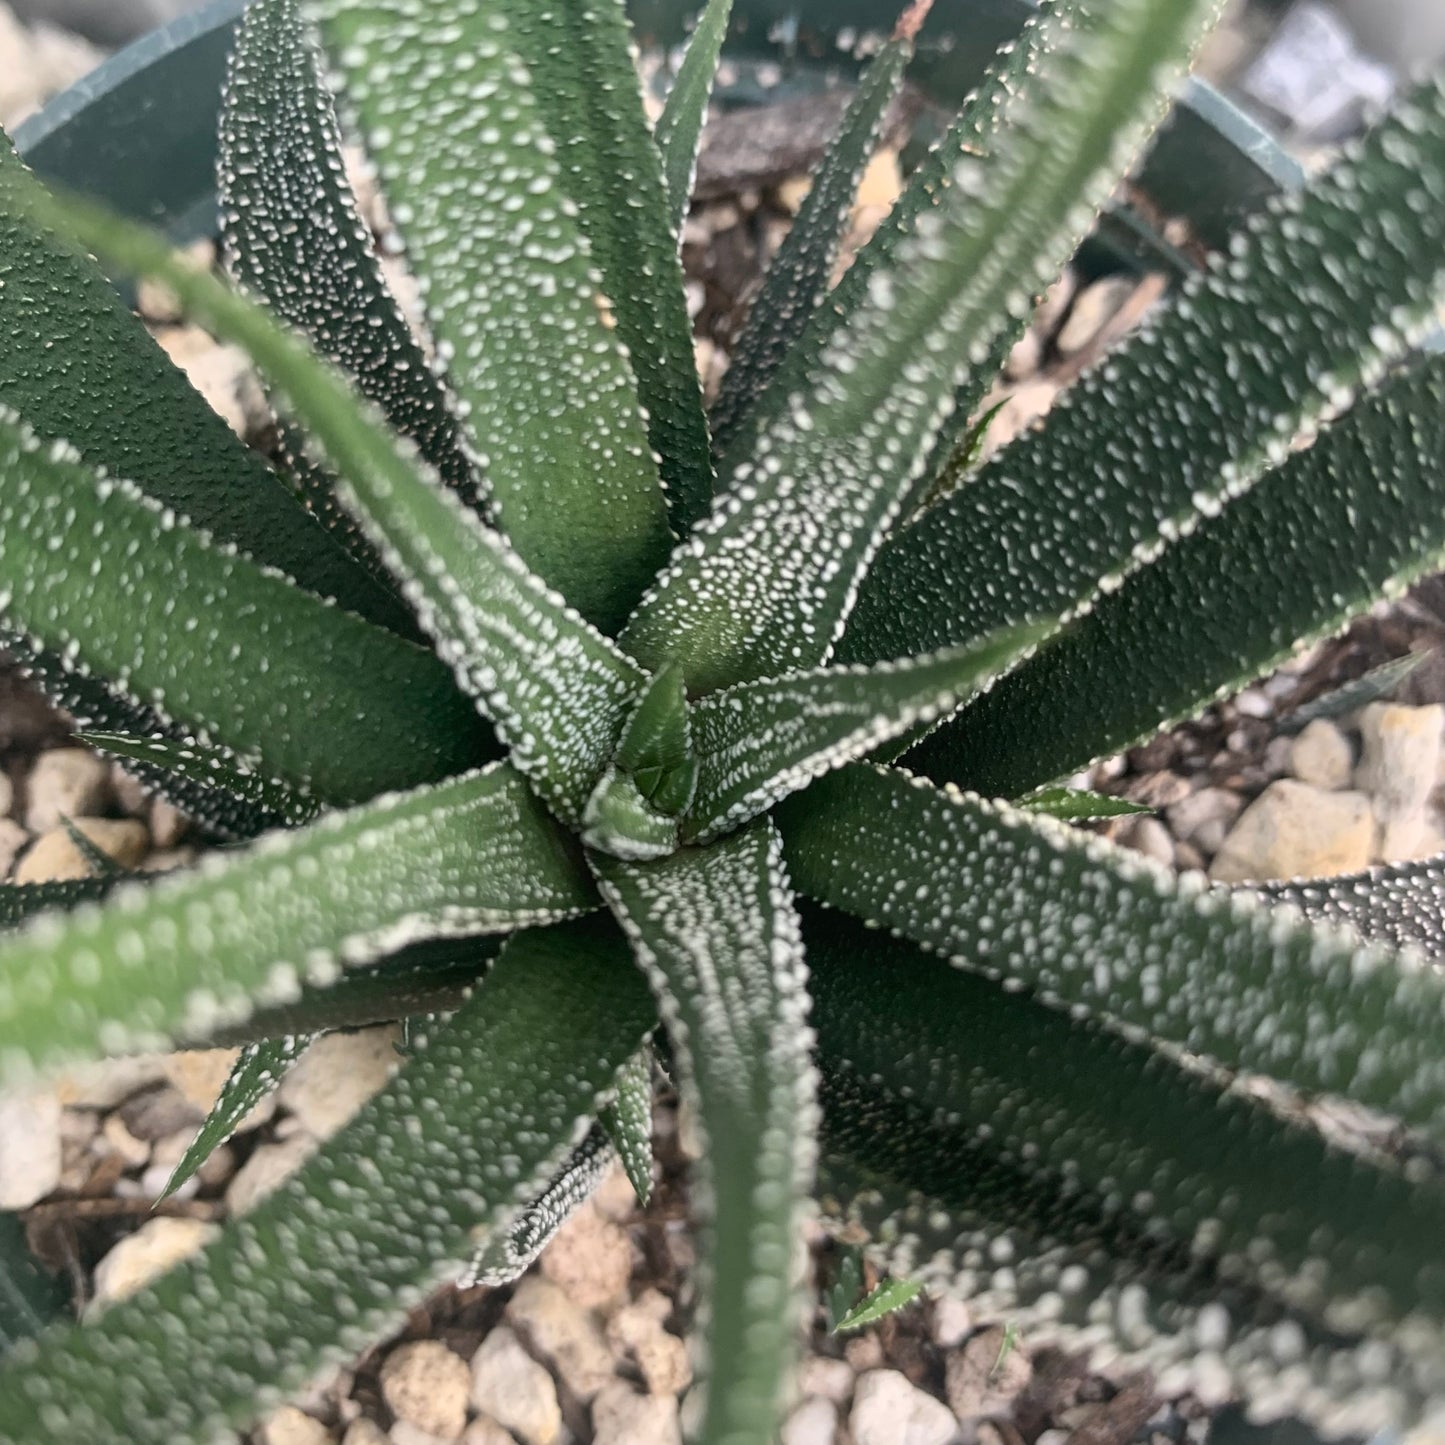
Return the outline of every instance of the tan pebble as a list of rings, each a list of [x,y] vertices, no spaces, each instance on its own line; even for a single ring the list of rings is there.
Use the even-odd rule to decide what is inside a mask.
[[[555,1384],[547,1371],[527,1354],[511,1329],[504,1326],[492,1330],[471,1360],[471,1402],[479,1412],[497,1421],[526,1445],[553,1445],[563,1430]]]
[[[1071,266],[1046,291],[1036,310],[1033,324],[1047,340],[1051,340],[1078,291],[1080,280],[1078,273]]]
[[[106,1118],[101,1132],[110,1150],[124,1161],[128,1169],[139,1169],[150,1161],[152,1145],[135,1137],[126,1126],[120,1115],[112,1114]]]
[[[855,1374],[879,1368],[883,1363],[884,1358],[881,1344],[875,1333],[870,1332],[852,1337],[843,1348],[846,1361]]]
[[[263,1145],[257,1148],[231,1181],[225,1196],[227,1207],[233,1215],[239,1216],[249,1212],[290,1178],[316,1150],[319,1142],[304,1133],[280,1143]]]
[[[959,1420],[967,1420],[1003,1409],[1026,1387],[1032,1377],[1032,1368],[1026,1353],[1014,1342],[1005,1353],[1006,1329],[997,1325],[980,1331],[969,1338],[961,1348],[950,1354],[945,1364],[945,1385],[949,1405]]]
[[[608,1338],[618,1350],[630,1355],[637,1365],[649,1391],[654,1394],[680,1394],[692,1382],[693,1372],[684,1340],[663,1330],[657,1310],[650,1300],[620,1308],[608,1322]],[[668,1302],[657,1291],[648,1291],[662,1299],[665,1309]]]
[[[592,1197],[593,1205],[605,1218],[621,1223],[628,1221],[637,1211],[637,1199],[632,1185],[621,1165],[615,1163],[606,1173]]]
[[[1058,333],[1056,340],[1057,349],[1061,356],[1070,357],[1082,351],[1102,333],[1132,295],[1138,282],[1131,276],[1112,276],[1101,279],[1086,288],[1077,296],[1067,319]]]
[[[1362,755],[1355,777],[1355,785],[1372,796],[1377,816],[1383,824],[1420,814],[1435,785],[1441,758],[1442,727],[1445,723],[1445,707],[1434,705],[1419,707],[1377,703],[1364,708],[1360,718]]]
[[[193,865],[200,855],[198,849],[191,847],[159,850],[151,853],[144,859],[140,866],[141,871],[149,873],[165,873]]]
[[[165,1056],[163,1065],[166,1078],[184,1098],[204,1113],[208,1113],[217,1100],[240,1052],[238,1048],[229,1049],[187,1050]]]
[[[94,1277],[95,1297],[91,1310],[131,1295],[205,1246],[221,1232],[218,1225],[200,1220],[163,1216],[152,1219],[112,1248],[97,1265]]]
[[[780,1445],[834,1445],[838,1428],[838,1406],[830,1400],[820,1397],[813,1397],[804,1400],[788,1417],[781,1430]]]
[[[1035,374],[1040,368],[1043,358],[1043,345],[1037,332],[1031,328],[1026,330],[1010,351],[1004,367],[1005,375],[1013,380],[1022,380]]]
[[[1211,866],[1210,875],[1217,883],[1319,877],[1359,871],[1368,865],[1374,853],[1377,831],[1370,799],[1360,792],[1326,792],[1294,780],[1282,779],[1270,785],[1243,813],[1228,834]]]
[[[11,818],[0,818],[0,878],[8,877],[17,857],[30,841],[30,834]]]
[[[73,819],[100,813],[110,800],[110,773],[108,764],[94,752],[83,748],[60,748],[41,753],[31,770],[26,785],[26,824],[32,832],[43,833],[56,827],[64,816]]]
[[[389,1354],[380,1371],[379,1384],[384,1399],[395,1415],[438,1437],[452,1440],[460,1435],[465,1425],[471,1376],[467,1363],[436,1340],[423,1340],[400,1346]]]
[[[492,1419],[482,1416],[471,1421],[464,1432],[462,1438],[463,1445],[517,1445],[515,1437]]]
[[[541,1256],[540,1265],[543,1275],[561,1287],[579,1307],[605,1310],[625,1300],[632,1267],[632,1247],[627,1235],[617,1224],[603,1217],[589,1200],[582,1205],[558,1232]]]
[[[620,1381],[606,1387],[598,1396],[593,1409],[594,1445],[681,1445],[682,1436],[676,1400],[672,1396],[641,1395],[625,1382]]]
[[[558,1284],[534,1274],[524,1277],[507,1306],[506,1319],[533,1352],[547,1362],[568,1390],[583,1403],[589,1403],[614,1374],[614,1358],[593,1313],[577,1305]]]
[[[388,1434],[374,1422],[363,1417],[352,1422],[347,1428],[342,1440],[342,1445],[388,1445]]]
[[[950,1349],[958,1345],[973,1331],[975,1324],[973,1313],[967,1304],[951,1295],[942,1295],[933,1302],[931,1317],[931,1332],[935,1343],[944,1349]]]
[[[423,1429],[410,1421],[399,1419],[392,1426],[388,1437],[391,1445],[449,1445],[449,1442],[458,1438],[454,1436],[445,1437],[437,1435]]]
[[[183,812],[164,798],[156,797],[151,802],[149,810],[149,825],[153,846],[159,849],[173,849],[189,831],[191,821]]]
[[[383,1087],[402,1062],[395,1045],[400,1033],[393,1025],[347,1033],[331,1033],[316,1041],[289,1069],[277,1092],[280,1100],[316,1138],[327,1138],[349,1122],[367,1101]]]
[[[132,1095],[165,1080],[165,1055],[156,1054],[127,1056],[75,1065],[55,1077],[52,1085],[64,1106],[111,1110]]]
[[[292,1405],[285,1405],[270,1416],[258,1432],[260,1445],[332,1445],[334,1436],[323,1424]]]
[[[200,328],[189,326],[159,328],[155,338],[212,409],[239,435],[245,436],[248,419],[242,399],[242,383],[249,370],[245,355],[237,347],[218,344]]]
[[[859,1380],[849,1418],[849,1430],[856,1445],[947,1445],[955,1436],[956,1422],[945,1405],[913,1384],[900,1372],[890,1369],[876,1369],[866,1374]]]
[[[10,1211],[28,1208],[56,1188],[61,1181],[63,1154],[61,1132],[62,1109],[59,1098],[51,1089],[43,1088],[10,1093],[0,1093],[0,1209]]]
[[[800,1365],[798,1380],[799,1393],[805,1397],[822,1397],[839,1404],[845,1404],[852,1392],[854,1376],[851,1367],[844,1361],[810,1354]]]
[[[146,785],[131,774],[119,763],[113,763],[111,770],[111,785],[117,804],[128,815],[144,819],[149,806],[150,792]]]
[[[14,873],[17,883],[36,883],[85,879],[95,876],[95,870],[82,854],[63,827],[56,827],[41,835],[20,861]],[[118,820],[78,817],[73,820],[75,828],[124,869],[133,869],[142,861],[148,848],[149,838],[144,825],[133,820]]]
[[[790,214],[794,215],[798,213],[811,189],[812,181],[810,176],[802,175],[788,178],[778,185],[775,194],[779,205]]]
[[[1127,846],[1146,857],[1166,867],[1172,867],[1174,863],[1174,844],[1167,828],[1156,817],[1146,816],[1138,819],[1128,833]]]
[[[1051,408],[1059,392],[1058,383],[1041,379],[1021,385],[1008,399],[993,420],[985,437],[982,454],[985,459],[1004,448],[1046,415]]]
[[[886,147],[877,151],[870,160],[860,181],[854,203],[857,208],[875,208],[885,211],[891,208],[904,188],[899,156],[896,150]]]

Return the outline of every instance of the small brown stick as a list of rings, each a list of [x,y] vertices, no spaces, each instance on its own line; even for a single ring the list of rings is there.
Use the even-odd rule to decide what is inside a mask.
[[[64,1220],[144,1216],[162,1216],[192,1218],[208,1221],[220,1220],[224,1215],[224,1206],[218,1201],[186,1200],[167,1200],[158,1202],[142,1199],[124,1199],[104,1197],[50,1200],[33,1206],[26,1212],[27,1221],[43,1224]]]
[[[901,15],[894,32],[893,39],[911,41],[915,40],[922,26],[926,20],[932,8],[933,0],[914,0]]]

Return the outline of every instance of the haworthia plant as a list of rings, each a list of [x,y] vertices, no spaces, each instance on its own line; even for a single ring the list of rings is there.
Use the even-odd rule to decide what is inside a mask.
[[[661,153],[672,225],[680,240],[696,172],[698,152],[721,53],[732,12],[732,0],[709,0],[701,13],[655,129],[655,139]]]
[[[230,1137],[252,1109],[279,1085],[288,1065],[302,1053],[312,1040],[312,1035],[300,1034],[260,1040],[247,1045],[241,1050],[205,1120],[167,1181],[161,1197],[166,1197],[182,1187],[206,1161],[214,1151]]]
[[[475,479],[449,402],[384,275],[381,260],[346,180],[333,105],[321,79],[319,61],[302,30],[299,0],[250,8],[242,20],[231,61],[231,101],[226,110],[218,169],[224,243],[228,264],[238,282],[264,300],[279,318],[311,334],[319,350],[352,376],[359,392],[377,405],[399,433],[409,437],[451,486],[475,503]],[[325,478],[304,455],[299,437],[287,463],[306,504],[374,570],[385,575]],[[292,219],[301,205],[310,213],[312,223],[298,227]]]
[[[706,430],[688,347],[675,237],[729,5],[707,5],[657,135],[647,134],[621,2],[252,0],[232,67],[223,127],[224,244],[237,291],[134,227],[43,191],[7,151],[0,167],[0,523],[0,628],[97,741],[241,844],[178,876],[0,890],[0,1070],[17,1083],[90,1053],[206,1041],[247,1046],[199,1150],[221,1134],[303,1034],[412,1016],[421,1034],[391,1086],[294,1181],[185,1268],[81,1327],[49,1324],[63,1300],[0,1230],[0,1441],[205,1441],[238,1427],[383,1332],[443,1278],[513,1278],[619,1154],[641,1195],[650,1181],[651,1046],[665,1050],[708,1144],[695,1189],[702,1229],[702,1445],[772,1445],[798,1325],[793,1257],[812,1187],[909,1281],[971,1292],[1029,1329],[1336,1432],[1409,1425],[1445,1408],[1439,1140],[1445,1133],[1445,987],[1419,956],[1440,954],[1440,864],[1234,895],[1187,886],[1069,826],[1113,805],[1055,780],[1239,684],[1440,558],[1439,363],[1400,368],[1416,328],[1445,298],[1445,90],[1426,83],[1331,173],[1250,225],[1229,254],[1029,436],[978,468],[979,406],[1027,312],[1164,112],[1215,7],[1203,0],[1051,0],[984,82],[838,287],[826,292],[840,209],[926,6],[908,6],[819,175],[717,434]],[[91,253],[111,269],[166,281],[191,319],[248,353],[283,424],[282,479],[213,420],[110,293]],[[1349,1154],[1228,1085],[1239,1069],[1353,1100],[1399,1122],[1410,1165]],[[346,176],[376,173],[422,315],[399,308]]]
[[[913,42],[932,0],[918,0],[900,20],[899,27],[870,66],[843,119],[840,131],[815,173],[794,224],[768,269],[762,289],[753,301],[746,326],[731,348],[729,366],[710,416],[715,451],[724,454],[739,423],[747,416],[805,330],[816,307],[824,302],[860,178],[870,158],[913,51]]]

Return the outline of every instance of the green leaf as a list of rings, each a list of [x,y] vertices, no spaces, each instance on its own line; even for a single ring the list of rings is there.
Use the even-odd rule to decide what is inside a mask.
[[[116,880],[110,877],[94,877],[78,880],[33,884],[18,884],[0,883],[0,930],[12,930],[34,915],[47,912],[69,910],[83,903],[99,900],[111,892]]]
[[[943,464],[919,504],[919,511],[925,511],[950,496],[969,480],[978,467],[990,426],[1007,404],[1007,399],[983,410],[946,452]]]
[[[643,792],[635,777],[610,767],[601,777],[588,800],[582,822],[581,839],[587,846],[620,858],[642,860],[666,857],[678,847],[679,827],[677,818],[658,809]]]
[[[159,1197],[164,1200],[187,1182],[221,1144],[225,1143],[250,1111],[279,1085],[287,1068],[309,1045],[316,1035],[298,1034],[263,1040],[243,1047],[218,1096],[193,1140],[172,1173]]]
[[[0,1363],[19,1344],[40,1333],[69,1314],[69,1293],[63,1281],[45,1272],[30,1253],[23,1221],[14,1213],[0,1212]]]
[[[732,0],[709,0],[699,17],[655,129],[655,141],[660,150],[673,234],[680,235],[689,207],[701,137],[732,10]]]
[[[306,0],[304,12],[318,24],[330,55],[343,116],[353,119],[376,165],[425,299],[428,317],[494,519],[529,565],[605,632],[616,629],[666,554],[669,543],[666,510],[633,377],[593,270],[593,256],[570,206],[568,179],[529,73],[518,61],[525,39],[516,19],[520,6],[478,8],[467,0],[433,0],[423,12],[384,12],[361,0]]]
[[[1445,861],[1438,857],[1378,867],[1355,874],[1326,879],[1249,885],[1248,890],[1272,904],[1290,904],[1310,922],[1344,928],[1365,941],[1399,949],[1417,950],[1435,967],[1445,962]]]
[[[767,390],[759,396],[729,450],[733,457],[742,455],[755,437],[784,412],[831,340],[846,333],[854,314],[868,303],[872,275],[894,271],[899,248],[909,245],[952,185],[953,170],[973,157],[987,159],[1007,132],[1011,106],[1036,83],[1031,77],[1046,67],[1055,32],[1045,23],[1060,5],[1035,8],[1025,19],[1020,35],[1002,46],[978,87],[966,100],[953,124],[922,158],[910,182],[868,244],[860,252],[775,373]],[[945,421],[915,491],[920,496],[932,490],[938,455],[948,455],[1030,317],[1021,310],[1005,319],[1000,309],[994,335],[956,390],[953,417]],[[1038,285],[1041,291],[1055,279],[1062,263]]]
[[[312,1033],[339,1028],[354,1028],[455,1010],[484,975],[503,943],[497,936],[461,939],[445,938],[410,944],[381,962],[348,968],[340,977],[324,984],[304,983],[294,1000],[263,1005],[243,1021],[185,1039],[190,1045],[231,1046],[264,1041],[288,1033]]]
[[[1019,661],[1043,633],[1041,629],[1015,628],[973,647],[869,668],[833,668],[725,689],[704,699],[694,707],[693,720],[700,770],[697,792],[684,824],[684,837],[690,841],[707,841],[744,823],[828,771],[864,757],[888,741],[945,716],[964,701],[988,689],[1002,672]]]
[[[713,480],[708,428],[694,354],[676,228],[668,224],[669,199],[661,158],[648,127],[632,47],[632,35],[622,0],[512,0],[507,7],[508,35],[532,76],[535,94],[545,98],[539,109],[557,147],[563,184],[574,203],[633,374],[667,495],[672,529],[681,534],[706,513],[712,500]],[[666,541],[653,559],[653,570],[664,561]]]
[[[1277,724],[1278,730],[1287,735],[1298,734],[1312,721],[1338,717],[1356,711],[1377,700],[1390,697],[1403,682],[1432,655],[1430,651],[1408,653],[1370,669],[1359,677],[1332,689],[1311,701],[1288,712]]]
[[[875,149],[887,114],[913,53],[913,26],[900,25],[866,72],[823,159],[810,177],[810,189],[783,243],[773,259],[739,337],[730,350],[729,365],[710,416],[715,454],[724,456],[739,425],[767,389],[781,363],[802,336],[814,312],[825,299],[861,176]]]
[[[691,754],[690,720],[684,689],[684,678],[679,668],[669,665],[649,679],[618,746],[617,759],[618,766],[632,773],[654,773],[660,776],[684,765]]]
[[[597,777],[612,756],[643,673],[605,637],[590,627],[528,571],[509,546],[417,465],[412,452],[392,438],[374,412],[358,405],[344,382],[254,305],[207,276],[176,264],[163,244],[144,231],[76,202],[54,207],[87,242],[132,270],[163,279],[201,321],[246,349],[337,466],[339,494],[380,550],[463,689],[493,721],[516,762],[564,819],[577,824]],[[430,720],[416,730],[424,738],[437,730]],[[350,685],[378,683],[364,674]]]
[[[854,766],[831,775],[780,811],[791,871],[801,891],[940,952],[958,964],[1031,990],[1056,1007],[1079,1010],[1223,1064],[1262,1072],[1309,1089],[1345,1095],[1435,1136],[1445,1138],[1445,1062],[1438,1045],[1445,1014],[1445,981],[1397,957],[1296,926],[1249,899],[1216,895],[1055,821],[929,785],[898,770]]]
[[[930,449],[978,355],[995,343],[1001,311],[1023,310],[1030,290],[1061,268],[1076,245],[1088,208],[1104,200],[1133,149],[1163,115],[1159,83],[1181,73],[1209,7],[1204,1],[1119,0],[1075,28],[1072,8],[1042,22],[1051,43],[1034,85],[1013,99],[1010,127],[988,157],[956,156],[928,214],[870,277],[846,329],[831,335],[786,404],[735,461],[714,511],[683,543],[622,634],[624,645],[647,668],[674,659],[685,668],[690,694],[821,664],[836,642],[875,549],[910,500]],[[930,650],[905,646],[894,657]]]
[[[1153,1371],[1161,1389],[1198,1387],[1211,1399],[1241,1393],[1265,1413],[1305,1413],[1339,1432],[1364,1434],[1445,1395],[1439,1367],[1445,1336],[1445,1285],[1436,1245],[1445,1216],[1441,1178],[1349,1154],[1212,1078],[1137,1043],[946,964],[841,917],[806,913],[822,1085],[827,1193],[855,1204],[892,1270],[966,1297],[981,1316],[1013,1318],[1035,1343],[1098,1348],[1107,1360]]]
[[[1047,787],[1038,789],[1017,800],[1017,806],[1026,811],[1039,813],[1068,822],[1090,821],[1150,813],[1153,809],[1125,798],[1066,787]]]
[[[601,1112],[600,1121],[621,1162],[640,1205],[646,1207],[652,1192],[652,1125],[653,1103],[651,1050],[645,1047],[631,1059],[619,1075],[616,1096]]]
[[[242,804],[268,827],[299,826],[314,819],[320,810],[315,800],[281,780],[249,771],[227,750],[165,739],[128,736],[102,732],[80,731],[76,737],[108,755],[145,765],[150,776],[157,772],[181,776],[209,793],[220,793]]]
[[[245,447],[197,393],[121,301],[93,259],[35,219],[28,200],[36,184],[0,135],[0,313],[8,354],[16,360],[0,373],[0,413],[16,416],[48,443],[68,442],[92,466],[129,481],[221,542],[232,544],[257,561],[278,567],[303,586],[389,628],[410,626],[404,608],[357,565],[294,500],[257,454]]]
[[[114,882],[128,876],[129,870],[122,868],[111,856],[98,846],[67,817],[62,815],[60,822],[70,841],[94,877],[99,880]]]
[[[636,959],[653,987],[685,1090],[695,1099],[705,1142],[696,1199],[704,1227],[709,1372],[705,1417],[697,1438],[707,1445],[771,1437],[801,1322],[792,1283],[792,1253],[813,1166],[814,1111],[804,962],[777,833],[764,822],[704,850],[685,850],[654,864],[632,864],[592,855],[603,892],[630,938]]]
[[[604,1128],[595,1125],[536,1199],[527,1205],[511,1228],[493,1235],[475,1257],[458,1282],[460,1289],[480,1285],[495,1287],[510,1284],[526,1271],[578,1206],[593,1194],[610,1168],[614,1155]]]
[[[1445,88],[1433,82],[1410,92],[1397,113],[1302,193],[1283,198],[1246,225],[1227,256],[1189,286],[1163,315],[1068,391],[1045,425],[997,455],[971,482],[885,546],[865,584],[839,656],[862,662],[961,643],[1012,620],[1067,614],[1096,600],[1162,547],[1282,461],[1326,419],[1339,413],[1431,324],[1445,285]]]
[[[1316,638],[1335,633],[1386,593],[1395,593],[1445,560],[1445,361],[1435,361],[1394,378],[1297,455],[1143,567],[972,709],[908,756],[908,765],[931,776],[1003,796],[1083,768],[1097,757],[1115,754],[1262,676]]]
[[[851,1309],[840,1318],[831,1330],[835,1334],[864,1328],[901,1309],[918,1297],[923,1287],[919,1281],[908,1279],[890,1279],[881,1282]]]
[[[201,868],[150,885],[119,890],[110,905],[39,921],[0,948],[0,1076],[17,1075],[86,1053],[163,1047],[176,1034],[195,1036],[244,1018],[256,1004],[294,1000],[302,978],[323,982],[418,938],[501,932],[569,916],[594,906],[595,898],[571,846],[513,770],[500,764],[442,785],[389,796],[348,812],[328,815],[304,830],[275,834],[246,851],[208,860]]]
[[[149,708],[186,724],[255,765],[329,802],[352,802],[381,790],[455,772],[486,755],[488,742],[473,712],[436,659],[421,649],[319,600],[185,528],[128,484],[99,477],[59,446],[46,444],[0,417],[0,578],[0,618],[58,657],[69,670],[109,677]]]
[[[199,747],[190,730],[100,676],[68,671],[63,657],[32,647],[26,640],[0,627],[0,645],[53,706],[72,717],[78,733],[95,732],[149,739],[169,748]],[[221,793],[147,762],[129,759],[126,768],[138,781],[169,801],[218,839],[233,841],[252,838],[276,824],[276,818],[232,795]]]
[[[408,1311],[467,1260],[479,1240],[516,1222],[520,1200],[542,1188],[580,1138],[600,1099],[657,1018],[615,932],[586,928],[526,934],[511,942],[485,986],[302,1171],[200,1255],[89,1325],[26,1348],[0,1375],[0,1441],[37,1445],[47,1441],[124,1440],[130,1445],[165,1445],[222,1437],[402,1324]],[[185,1389],[154,1362],[173,1356],[176,1339],[185,1340]]]
[[[283,321],[309,338],[319,353],[345,371],[360,391],[470,505],[476,502],[476,485],[448,399],[383,275],[373,239],[349,187],[333,105],[320,76],[318,58],[301,25],[299,0],[252,0],[239,25],[230,63],[221,125],[218,170],[223,245],[230,274]],[[378,573],[381,566],[350,515],[338,505],[323,469],[306,462],[302,439],[290,433],[284,439],[312,510]]]
[[[862,1250],[854,1245],[848,1244],[842,1246],[830,1288],[824,1297],[824,1308],[830,1333],[836,1331],[838,1324],[864,1293],[865,1260]]]

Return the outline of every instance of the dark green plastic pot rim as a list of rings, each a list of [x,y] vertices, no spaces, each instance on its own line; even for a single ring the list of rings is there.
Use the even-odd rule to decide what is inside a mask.
[[[37,173],[164,229],[180,243],[214,231],[216,127],[230,37],[245,0],[216,0],[125,48],[18,129],[15,142]],[[1204,242],[1217,247],[1241,218],[1302,178],[1298,167],[1265,131],[1202,81],[1193,81],[1158,138],[1136,181],[1159,214],[1185,218]],[[744,60],[770,60],[769,68],[787,78],[819,73],[844,74],[857,67],[846,38],[890,26],[900,0],[736,0],[728,54]],[[954,110],[977,81],[998,45],[1017,32],[1032,7],[1029,0],[961,0],[935,9],[922,38],[911,76],[933,99]],[[1103,266],[1180,267],[1184,260],[1140,217],[1123,209],[1106,218],[1094,243]],[[700,0],[628,0],[640,38],[670,45],[682,38]]]

